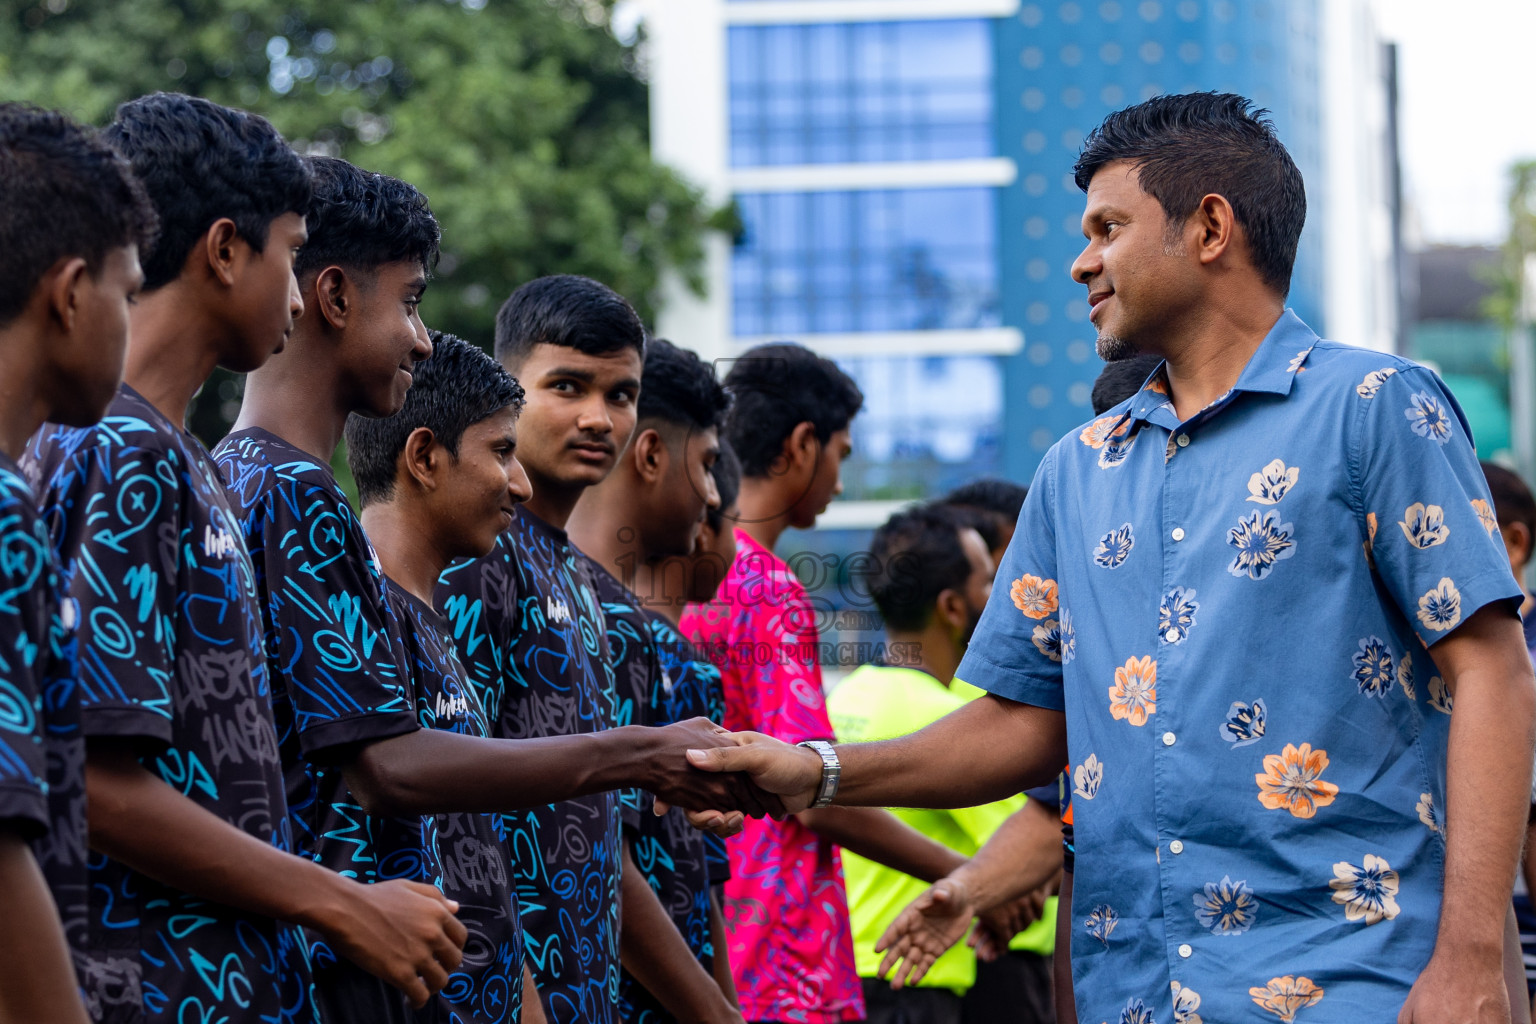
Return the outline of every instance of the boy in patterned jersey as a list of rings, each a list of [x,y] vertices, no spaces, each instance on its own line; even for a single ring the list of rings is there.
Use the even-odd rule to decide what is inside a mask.
[[[347,426],[348,455],[359,489],[362,522],[376,545],[397,641],[404,691],[422,727],[484,738],[490,735],[489,719],[454,650],[451,627],[433,605],[436,580],[453,559],[485,556],[510,518],[512,508],[529,497],[528,481],[514,455],[522,391],[517,382],[480,349],[453,336],[433,333],[433,355],[418,366],[402,410],[386,418],[351,417]],[[446,893],[457,898],[470,933],[464,968],[440,998],[443,1020],[487,1022],[519,1020],[544,1024],[537,995],[525,989],[521,928],[509,881],[510,856],[500,814],[448,813],[425,816],[431,862],[426,864]]]
[[[581,277],[556,275],[519,287],[497,314],[496,357],[527,388],[519,454],[534,492],[487,557],[451,567],[443,577],[440,603],[452,621],[461,658],[493,721],[495,735],[512,738],[561,737],[581,736],[583,744],[608,743],[631,734],[617,729],[614,684],[604,618],[591,564],[571,542],[564,527],[583,490],[605,478],[633,433],[645,341],[640,321],[628,303],[603,285]],[[620,808],[615,793],[596,794],[506,816],[514,853],[512,866],[531,965],[548,1017],[556,1024],[615,1024],[619,981]],[[620,785],[637,785],[670,800],[655,782],[634,776]],[[758,814],[768,810],[749,791],[741,790],[742,804]],[[668,784],[696,785],[700,780],[669,768]],[[699,725],[686,723],[661,730],[635,730],[635,740]],[[719,741],[712,725],[699,731],[711,745]]]
[[[78,994],[87,928],[87,838],[84,811],[84,744],[80,733],[74,605],[63,600],[57,568],[33,493],[15,461],[45,419],[84,428],[100,420],[121,379],[130,301],[142,282],[137,253],[153,239],[155,214],[126,163],[91,132],[59,114],[6,103],[0,107],[0,285],[0,358],[6,367],[6,400],[0,404],[0,732],[0,889],[7,909],[0,922],[0,1019],[84,1023],[88,1017]]]
[[[264,119],[198,99],[160,93],[123,105],[103,137],[127,158],[159,215],[160,236],[143,255],[144,291],[130,317],[125,380],[97,428],[46,427],[28,451],[69,596],[78,604],[81,715],[92,848],[86,988],[94,1017],[111,1022],[311,1019],[308,987],[292,924],[313,926],[358,963],[427,994],[418,976],[435,957],[456,958],[459,929],[443,896],[430,886],[365,886],[292,855],[252,570],[228,497],[204,448],[181,427],[189,401],[217,364],[242,372],[259,366],[283,342],[300,305],[292,270],[311,196],[309,177],[299,158]]]
[[[612,473],[581,497],[568,525],[572,537],[593,562],[614,664],[620,721],[653,726],[710,714],[708,690],[719,691],[718,671],[704,672],[679,647],[675,631],[661,614],[645,606],[685,601],[687,558],[695,545],[705,510],[720,505],[711,470],[719,452],[718,434],[729,400],[708,363],[662,339],[647,343],[635,434]],[[692,828],[682,811],[673,808],[661,817],[648,813],[652,799],[639,793],[624,812],[621,1015],[632,1024],[704,1019],[741,1019],[711,975],[717,953],[712,940],[720,910],[712,898],[704,834]]]

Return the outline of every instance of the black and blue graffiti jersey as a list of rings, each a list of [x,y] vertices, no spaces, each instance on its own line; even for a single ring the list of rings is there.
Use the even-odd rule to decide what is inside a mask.
[[[76,603],[62,596],[60,578],[46,529],[38,513],[33,491],[9,456],[0,453],[0,826],[28,840],[56,903],[78,974],[85,978],[88,923],[83,736],[80,727],[76,661]]]
[[[721,671],[663,614],[648,610],[650,628],[664,675],[670,684],[671,722],[678,722],[704,716],[716,724],[723,724],[726,710]],[[675,811],[667,818],[684,842],[698,836],[702,840],[710,885],[722,885],[731,877],[724,839],[710,833],[700,833],[689,825],[684,815]]]
[[[503,818],[497,814],[447,813],[427,816],[423,823],[435,860],[434,882],[447,897],[459,903],[458,917],[468,931],[462,963],[430,1006],[436,1009],[435,1019],[446,1024],[502,1024],[520,1019],[523,962],[522,929],[510,883],[510,856]],[[455,651],[451,626],[444,617],[389,579],[389,601],[421,726],[479,737],[491,736],[491,722]]]
[[[487,557],[451,567],[444,575],[437,598],[452,627],[460,657],[492,720],[494,736],[510,738],[557,736],[604,730],[615,723],[614,691],[603,617],[587,559],[570,542],[565,533],[519,507],[514,522]],[[524,927],[525,949],[551,1024],[615,1024],[618,997],[618,912],[620,811],[617,795],[605,793],[505,815],[515,892]]]
[[[265,649],[272,672],[272,700],[297,851],[340,873],[367,883],[390,879],[429,881],[432,870],[419,816],[368,816],[347,786],[340,767],[325,755],[337,747],[400,735],[418,728],[386,598],[386,585],[368,541],[330,467],[265,430],[248,429],[229,435],[213,453],[228,487],[252,561],[263,620]],[[413,1020],[404,995],[336,954],[321,935],[307,931],[317,996],[327,1022]]]
[[[625,835],[630,844],[634,862],[694,954],[709,972],[714,958],[709,919],[709,871],[702,834],[691,826],[682,810],[676,807],[660,818],[650,812],[655,795],[638,791],[624,815]],[[652,614],[643,609],[633,593],[603,568],[594,564],[593,570],[607,623],[621,725],[662,726],[705,714],[704,702],[680,702],[675,648],[668,652],[668,662],[663,662]],[[628,1024],[662,1024],[676,1020],[656,997],[625,971],[621,981],[621,1015]]]
[[[145,766],[170,786],[219,818],[284,850],[291,847],[253,570],[218,472],[200,443],[125,384],[99,426],[81,429],[45,426],[29,447],[29,465],[68,593],[78,604],[79,686],[83,734],[142,743]],[[268,1021],[308,1018],[307,989],[291,926],[170,889],[107,857],[91,858],[87,990],[103,1022]]]

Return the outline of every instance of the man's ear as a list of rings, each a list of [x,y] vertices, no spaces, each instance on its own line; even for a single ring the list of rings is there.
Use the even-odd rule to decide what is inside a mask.
[[[663,479],[669,466],[670,454],[666,443],[657,429],[653,427],[647,427],[636,432],[629,445],[630,457],[636,474],[645,484],[654,484]]]
[[[944,624],[952,631],[962,630],[967,624],[968,611],[964,597],[957,589],[947,588],[940,592],[936,599],[935,613]]]
[[[89,273],[85,259],[79,257],[64,257],[57,261],[43,277],[40,283],[50,318],[65,334],[75,330],[79,310],[80,292]]]
[[[802,421],[795,426],[785,443],[783,456],[786,460],[786,470],[809,466],[814,467],[818,461],[822,445],[816,434],[815,425],[809,421]]]
[[[1529,565],[1532,553],[1533,535],[1525,523],[1516,521],[1500,527],[1510,559],[1513,565],[1524,567]]]
[[[313,301],[305,301],[306,313],[315,308],[333,330],[340,331],[345,328],[348,317],[354,306],[352,282],[346,273],[340,266],[332,265],[324,268],[316,275],[313,291]]]
[[[438,488],[448,459],[448,452],[438,444],[432,431],[426,427],[417,427],[409,434],[399,460],[397,473],[402,470],[421,490],[429,492]]]
[[[209,227],[202,237],[200,244],[194,245],[187,259],[204,261],[210,274],[225,286],[233,286],[244,256],[248,255],[249,245],[241,238],[234,222],[228,218],[220,218]],[[246,249],[242,254],[239,249]]]
[[[1215,262],[1235,244],[1238,228],[1235,214],[1229,201],[1220,194],[1213,193],[1205,195],[1188,222],[1193,228],[1185,237],[1193,236],[1193,244],[1202,265]]]

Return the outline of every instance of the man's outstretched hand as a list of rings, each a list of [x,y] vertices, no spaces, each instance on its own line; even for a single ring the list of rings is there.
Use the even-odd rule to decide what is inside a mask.
[[[884,952],[877,974],[882,978],[890,975],[893,988],[898,989],[919,982],[938,958],[965,936],[975,914],[974,906],[966,885],[953,876],[937,882],[905,908],[886,929],[875,946],[875,952]]]
[[[696,771],[736,779],[756,796],[757,804],[777,819],[807,809],[814,800],[822,778],[822,761],[816,753],[755,732],[730,733],[720,730],[713,738],[722,741],[689,749],[686,755],[688,764]],[[719,834],[732,834],[724,831],[731,811],[746,808],[741,804],[722,803],[712,807],[688,805],[673,801],[686,808],[690,822],[697,828]],[[664,813],[668,803],[659,798],[656,807],[658,813]]]

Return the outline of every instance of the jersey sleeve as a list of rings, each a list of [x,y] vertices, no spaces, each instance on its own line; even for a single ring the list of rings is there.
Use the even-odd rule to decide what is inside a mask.
[[[1056,449],[1052,449],[1043,460],[1026,497],[1014,535],[1001,561],[989,599],[955,678],[1009,700],[1057,710],[1064,710],[1063,665],[1051,637],[1070,629],[1068,604],[1072,595],[1059,592],[1053,510]]]
[[[1503,603],[1515,615],[1522,594],[1512,575],[1489,494],[1464,415],[1447,389],[1433,371],[1417,366],[1399,369],[1373,388],[1362,386],[1350,400],[1357,403],[1357,426],[1349,454],[1366,553],[1387,592],[1426,647],[1444,638],[1486,604]]]
[[[0,827],[29,839],[41,834],[49,828],[45,747],[43,742],[42,695],[43,684],[38,675],[39,664],[49,648],[48,619],[40,612],[39,591],[54,583],[47,537],[32,507],[32,495],[19,478],[7,474],[0,478]]]
[[[374,563],[371,548],[349,505],[335,488],[302,475],[282,480],[251,507],[242,526],[253,560],[260,562],[267,587],[269,650],[276,651],[275,671],[293,704],[294,722],[302,748],[311,754],[340,745],[381,739],[412,731],[419,726],[399,645],[392,642],[393,620],[388,609],[383,578]]]
[[[450,623],[457,652],[466,673],[490,716],[494,719],[501,711],[506,693],[505,673],[520,618],[518,576],[514,562],[515,554],[507,534],[503,531],[490,553],[483,558],[456,563],[444,571],[437,589],[437,603]]]
[[[614,724],[618,726],[633,725],[649,727],[662,724],[657,701],[661,698],[660,667],[654,642],[648,629],[643,627],[635,610],[626,604],[605,603],[603,607],[610,663],[612,667],[615,708]],[[639,787],[627,787],[618,791],[622,822],[627,831],[635,832],[640,828],[642,815],[650,802]]]
[[[68,595],[77,602],[82,733],[87,736],[113,736],[169,745],[173,736],[176,607],[179,596],[180,537],[184,521],[181,455],[157,446],[130,444],[131,434],[109,445],[98,434],[71,455],[49,483],[45,511],[63,560]]]

